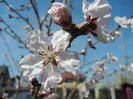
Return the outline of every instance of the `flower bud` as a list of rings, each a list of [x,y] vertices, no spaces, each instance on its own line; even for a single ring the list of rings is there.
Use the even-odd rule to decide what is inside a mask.
[[[84,49],[79,52],[79,53],[83,55],[87,54],[86,53],[86,50]]]
[[[35,76],[32,76],[29,78],[30,82],[34,82],[36,80]]]
[[[29,79],[31,83],[34,87],[39,86],[41,86],[38,81],[35,77],[36,76],[33,76],[29,78]]]
[[[41,97],[43,97],[47,95],[47,92],[45,91],[40,91],[38,95]]]
[[[89,43],[93,42],[91,41],[93,40],[89,38],[87,41]]]
[[[30,89],[34,89],[36,88],[32,85]]]
[[[110,33],[114,36],[119,36],[121,34],[117,31],[110,31]]]
[[[25,30],[30,31],[31,29],[30,25],[28,25],[24,27]]]
[[[7,6],[9,12],[10,11],[15,11],[12,9],[12,5],[8,5],[10,6]]]
[[[48,12],[52,17],[52,18],[56,24],[60,25],[60,26],[64,27],[68,26],[72,24],[72,20],[71,13],[70,9],[66,8],[66,6],[65,5],[61,3],[56,2],[52,4],[52,6]]]

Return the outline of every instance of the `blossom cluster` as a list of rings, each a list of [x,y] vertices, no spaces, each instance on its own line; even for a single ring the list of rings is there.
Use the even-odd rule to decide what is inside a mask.
[[[131,15],[131,18],[127,19],[125,16],[123,17],[116,16],[114,19],[117,24],[121,27],[124,28],[128,28],[128,26],[131,26],[131,29],[133,33],[133,17]]]
[[[39,74],[39,79],[41,83],[41,85],[43,85],[44,90],[49,91],[57,85],[55,84],[60,84],[63,80],[63,78],[60,73],[61,69],[62,69],[73,74],[76,74],[76,70],[80,65],[80,60],[77,52],[73,51],[70,51],[66,48],[70,47],[71,40],[73,39],[73,35],[67,31],[65,31],[66,27],[69,30],[74,31],[78,28],[80,30],[85,29],[80,27],[86,27],[87,25],[87,28],[92,35],[99,41],[105,43],[109,42],[114,40],[109,31],[105,29],[105,26],[108,22],[111,16],[111,12],[112,8],[106,0],[95,0],[91,3],[85,1],[87,0],[83,0],[82,6],[82,10],[84,14],[85,22],[77,27],[72,23],[72,18],[70,9],[69,9],[63,4],[58,2],[54,2],[48,12],[49,13],[56,24],[62,27],[62,30],[53,33],[53,36],[51,42],[49,37],[47,33],[39,30],[35,30],[29,33],[28,37],[25,44],[30,50],[34,52],[34,54],[30,54],[26,56],[20,61],[20,65],[23,71],[23,75],[29,77],[29,78]],[[95,71],[98,72],[106,71],[105,62],[105,61],[100,62],[100,60],[95,67]],[[112,64],[113,62],[117,62],[117,58],[112,56]],[[24,28],[27,30],[30,31],[30,27],[28,26]],[[92,41],[88,41],[90,45]],[[84,31],[86,32],[86,30],[83,30]]]

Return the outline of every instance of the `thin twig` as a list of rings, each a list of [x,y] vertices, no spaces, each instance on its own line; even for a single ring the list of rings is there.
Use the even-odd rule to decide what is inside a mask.
[[[4,29],[5,33],[10,36],[17,41],[19,42],[17,43],[20,43],[24,45],[24,47],[22,48],[28,49],[31,53],[35,53],[29,49],[26,45],[17,34],[16,32],[15,34],[15,32],[4,20],[0,17],[2,20],[1,22],[11,31],[9,33],[8,31]]]
[[[41,23],[41,28],[42,26],[46,20],[49,14],[47,13]]]
[[[11,7],[10,6],[6,1],[7,0],[3,0],[3,2],[6,6],[11,8],[13,12],[14,12],[21,18],[29,25],[31,25],[29,26],[33,29],[31,30],[34,30],[34,28],[31,23],[24,18],[21,14]]]
[[[48,26],[48,30],[47,34],[49,35],[50,33],[52,22],[52,18],[50,18],[49,25]]]
[[[35,13],[37,19],[38,27],[41,31],[42,30],[42,26],[41,26],[39,14],[37,8],[36,1],[34,0],[29,0],[32,6]]]
[[[25,44],[24,43],[21,39],[15,32],[6,22],[7,21],[5,21],[0,17],[2,19],[2,23],[9,29],[12,35],[13,36],[10,35],[9,31],[7,34],[11,36],[12,37],[13,37],[17,39],[19,43]],[[7,31],[6,30],[6,32],[7,32]]]

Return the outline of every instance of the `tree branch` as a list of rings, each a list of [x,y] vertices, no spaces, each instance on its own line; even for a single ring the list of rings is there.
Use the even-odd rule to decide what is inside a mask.
[[[42,26],[40,22],[40,19],[39,14],[37,8],[36,1],[34,0],[29,0],[32,6],[35,13],[37,19],[38,27],[41,31],[42,30]]]
[[[19,43],[23,44],[25,49],[27,49],[32,53],[34,52],[32,51],[26,46],[25,42],[23,42],[19,36],[18,36],[16,32],[15,34],[15,31],[3,20],[0,16],[1,22],[11,31],[9,32],[6,30],[4,30],[6,34],[10,36],[14,39]]]
[[[3,1],[6,6],[11,8],[13,12],[14,12],[22,19],[29,25],[31,25],[29,26],[33,29],[31,30],[34,30],[34,28],[31,23],[24,18],[21,14],[11,7],[10,6],[6,1],[7,0],[3,0]]]

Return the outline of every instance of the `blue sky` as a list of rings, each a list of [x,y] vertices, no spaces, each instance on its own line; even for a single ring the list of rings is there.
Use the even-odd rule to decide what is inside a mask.
[[[96,45],[97,49],[96,50],[90,49],[88,51],[86,62],[87,63],[91,61],[101,57],[105,55],[105,53],[109,52],[113,52],[112,53],[120,58],[119,63],[120,64],[124,64],[124,60],[122,50],[121,44],[120,37],[117,37],[118,42],[114,43],[102,44],[104,43],[99,43]],[[132,3],[133,5],[133,0],[107,0],[110,4],[112,7],[112,17],[109,22],[111,24],[107,27],[109,27],[109,29],[114,29],[117,25],[114,21],[114,17],[117,16],[124,17],[122,16],[127,16],[127,18],[130,18],[131,15],[133,15],[133,8]],[[12,19],[10,20],[8,19],[8,15],[9,13],[13,15],[14,16],[18,16],[13,13],[8,12],[6,7],[5,6],[5,5],[0,3],[0,17],[2,17],[16,32],[22,39],[22,40],[26,40],[26,38],[28,34],[24,29],[24,26],[26,26],[26,23],[21,20],[16,20]],[[26,50],[18,48],[18,46],[21,46],[21,44],[15,43],[17,42],[5,34],[4,36],[9,46],[13,54],[13,55],[18,62],[21,60],[21,56],[23,55],[24,56],[28,55],[29,52]],[[131,58],[128,59],[130,64],[133,60],[133,45],[132,47],[133,39],[133,32],[132,34],[131,29],[130,27],[126,29],[122,29],[124,36],[125,43],[127,52],[127,55],[131,57]],[[72,11],[73,24],[74,23],[78,24],[84,21],[84,19],[82,11],[82,0],[72,0],[73,5],[74,9]],[[11,59],[7,49],[2,39],[0,37],[0,46],[1,44],[0,51],[0,65],[6,64],[7,66],[8,64],[4,58],[2,56],[3,53],[7,53],[8,55],[9,60],[12,66],[10,66],[10,69],[13,68],[13,70],[14,74],[10,74],[13,75],[18,73]],[[87,37],[83,36],[81,36],[74,40],[74,41],[72,44],[72,48],[69,49],[71,50],[78,51],[78,52],[84,48],[86,44]],[[45,15],[49,8],[50,0],[36,0],[38,1],[37,4],[39,11],[39,13],[41,18]],[[37,28],[37,24],[35,16],[32,9],[28,12],[19,12],[22,14],[26,17],[28,17],[30,18],[30,22],[34,25],[33,26]],[[11,4],[13,8],[18,8],[20,3],[27,4],[27,0],[6,0]],[[56,31],[60,29],[60,27],[54,24],[52,26],[52,30],[50,31]],[[4,27],[2,23],[0,23],[0,27]],[[109,67],[108,71],[112,71],[111,67]],[[89,2],[94,1],[92,0],[85,0]],[[83,57],[84,56],[80,56],[81,60]],[[46,31],[46,29],[43,30]]]

